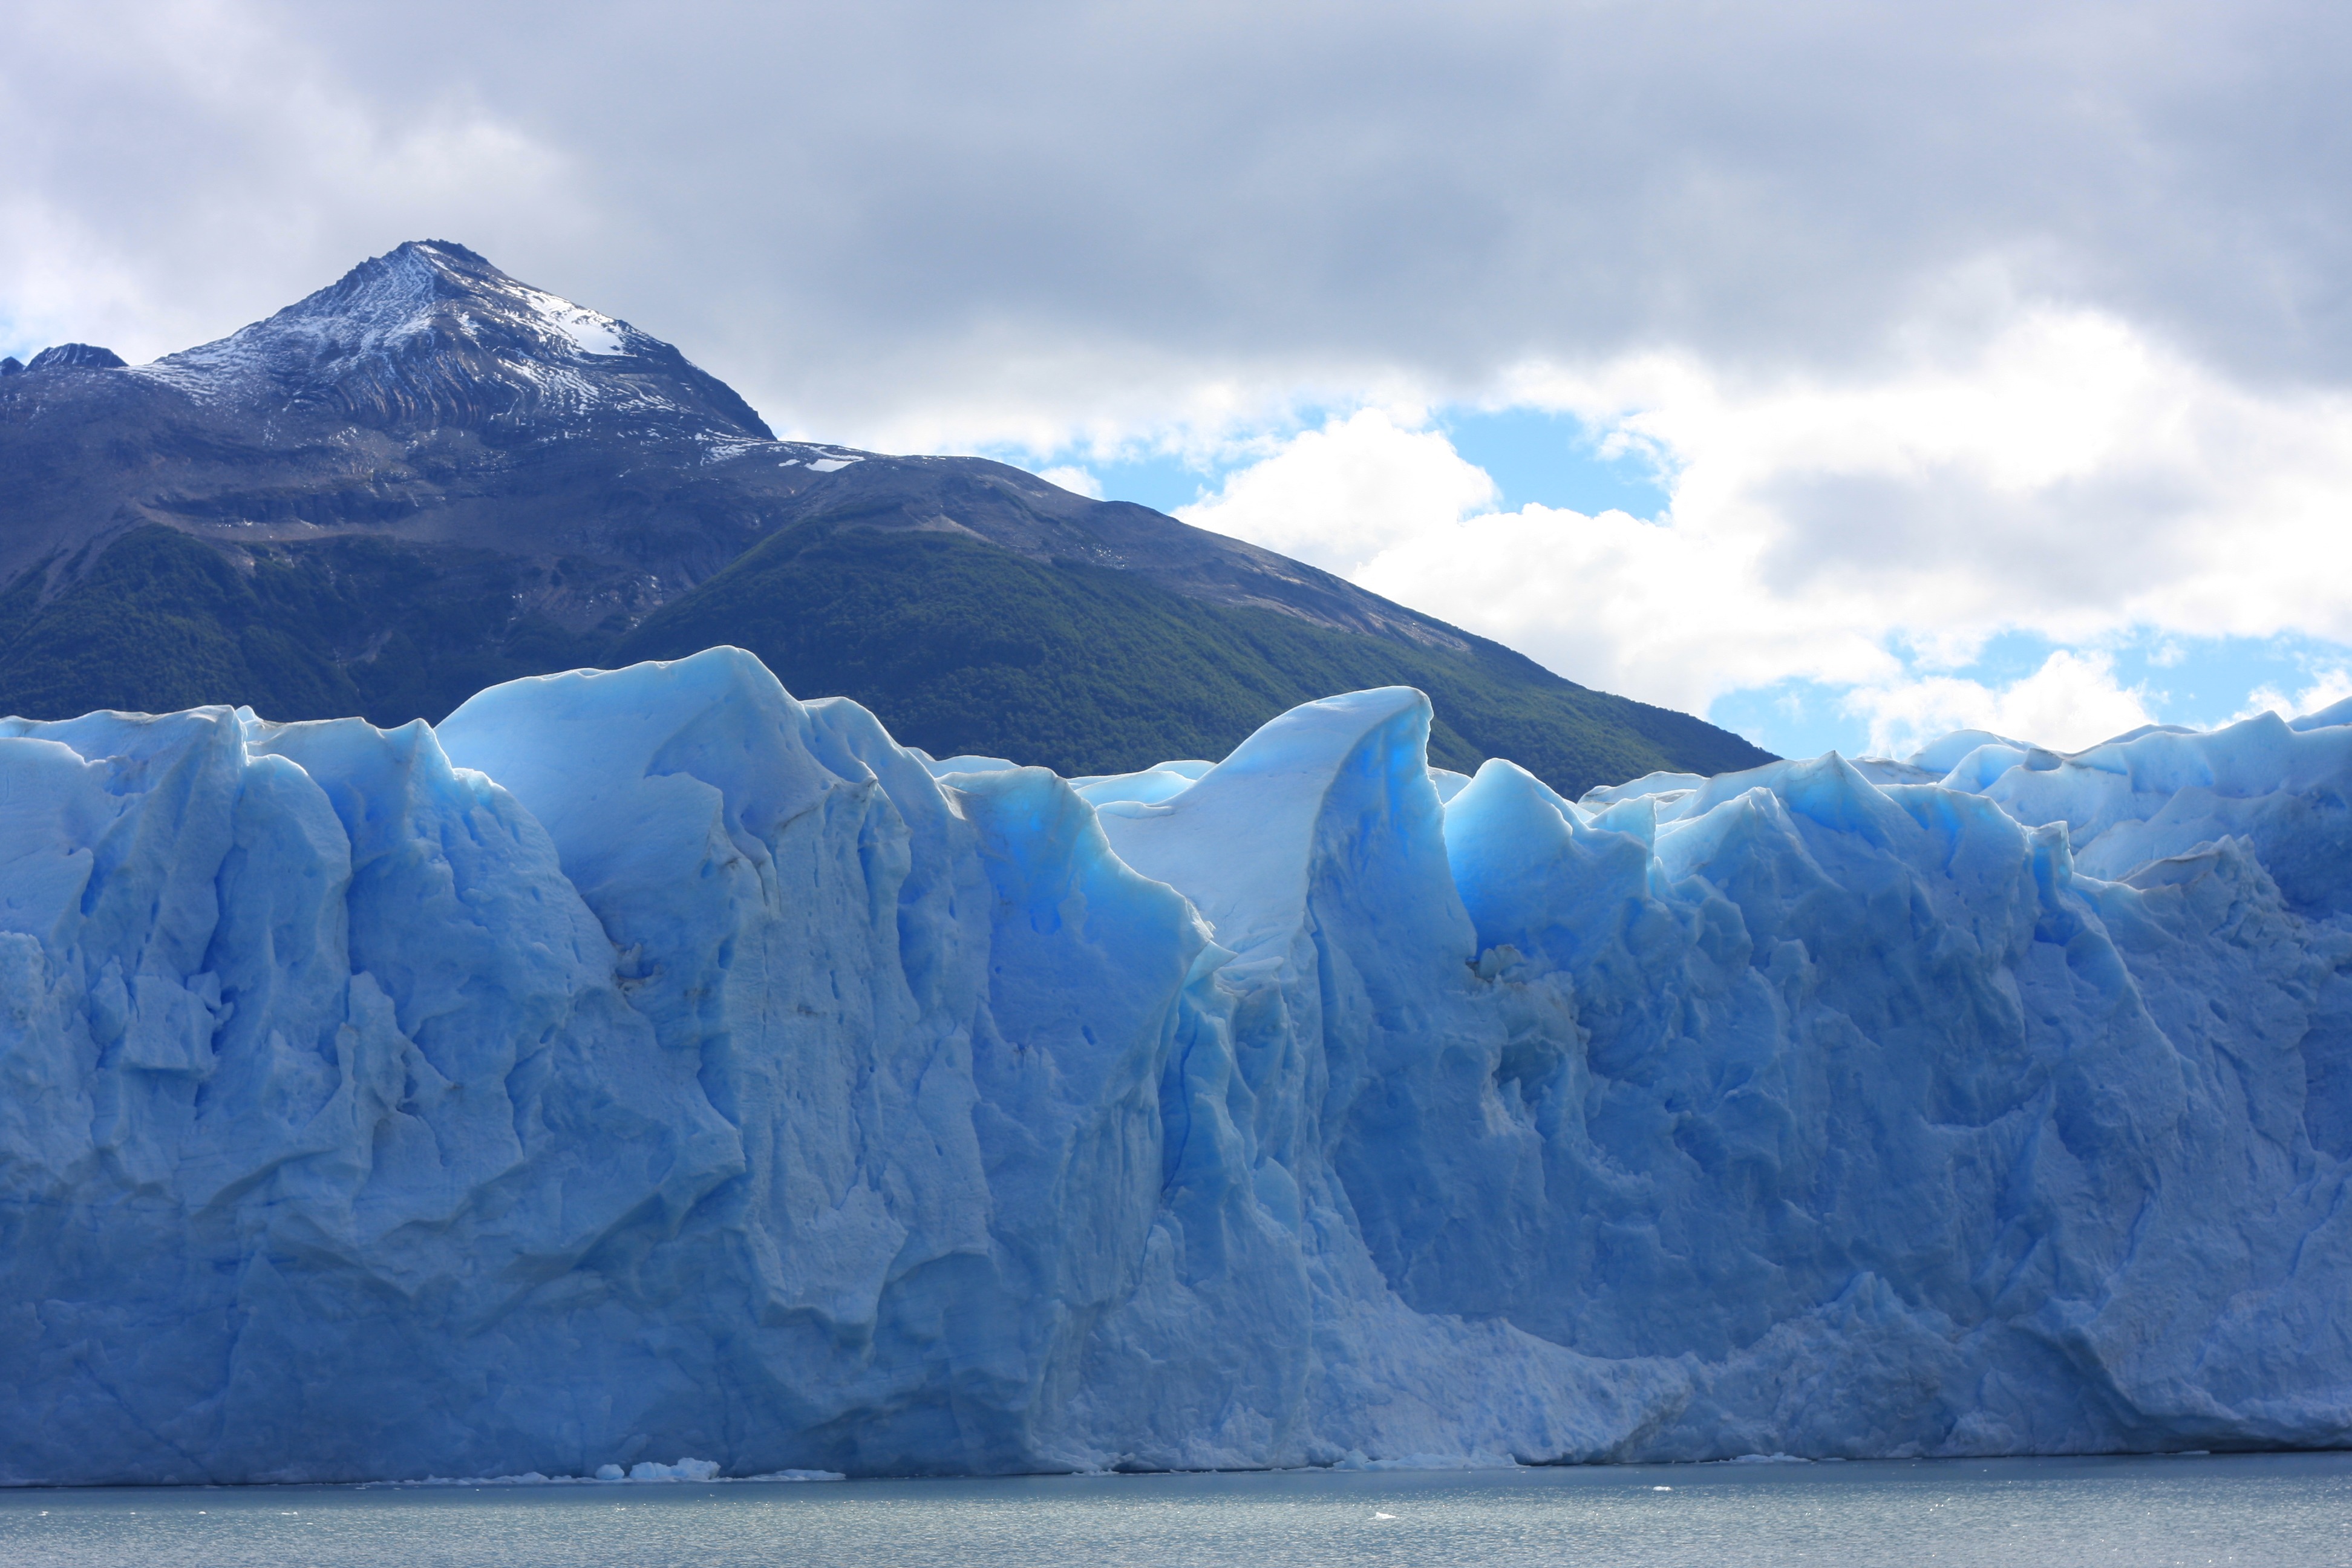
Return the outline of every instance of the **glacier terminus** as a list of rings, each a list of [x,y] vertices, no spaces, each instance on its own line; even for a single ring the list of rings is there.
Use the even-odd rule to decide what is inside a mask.
[[[1711,778],[1658,774],[1570,801],[1503,760],[1467,778],[1427,766],[1428,701],[1400,687],[1307,703],[1224,757],[1094,779],[905,749],[850,700],[798,701],[751,655],[721,647],[676,662],[526,679],[484,690],[437,726],[271,721],[229,708],[0,725],[0,1481],[187,1483],[563,1473],[698,1455],[728,1472],[955,1473],[1339,1464],[1968,1455],[2343,1446],[2352,1422],[2352,707],[2200,732],[2151,728],[2071,755],[1968,731],[1901,762],[1821,757]]]

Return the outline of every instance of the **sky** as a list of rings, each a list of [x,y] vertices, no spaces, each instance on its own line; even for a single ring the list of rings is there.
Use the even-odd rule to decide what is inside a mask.
[[[979,452],[1284,551],[1525,652],[1579,682],[1706,715],[1783,754],[1904,751],[1964,724],[2071,749],[2151,721],[2209,725],[2352,695],[2352,8],[2313,3],[1591,0],[1231,4],[503,5],[11,0],[0,31],[0,354],[94,341],[136,362],[229,332],[406,238],[458,239],[512,273],[662,336],[741,391],[780,431],[893,452]]]

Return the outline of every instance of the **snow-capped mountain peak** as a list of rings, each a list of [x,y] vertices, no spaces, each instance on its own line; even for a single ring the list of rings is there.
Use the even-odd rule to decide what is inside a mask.
[[[410,241],[354,268],[337,282],[219,341],[167,356],[140,372],[203,401],[324,409],[373,426],[535,426],[614,415],[674,434],[768,437],[768,428],[733,391],[688,363],[677,349],[618,320],[512,278],[462,244],[443,240]]]
[[[468,342],[491,342],[501,329],[515,341],[501,346],[555,362],[584,353],[606,357],[631,352],[633,339],[653,348],[667,347],[622,322],[544,290],[519,282],[466,247],[446,240],[411,241],[356,267],[341,279],[237,334],[229,342],[272,329],[373,347],[404,342],[438,331],[452,331]]]

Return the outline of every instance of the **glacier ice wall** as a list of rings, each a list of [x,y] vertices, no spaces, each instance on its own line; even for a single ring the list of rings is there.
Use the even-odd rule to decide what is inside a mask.
[[[1427,1455],[1563,1460],[2337,1445],[2352,1437],[2352,726],[2260,718],[2212,734],[2156,730],[2069,756],[1970,732],[1900,763],[1823,757],[1711,780],[1660,775],[1569,803],[1507,762],[1433,777],[1417,692],[1364,691],[1294,710],[1225,758],[1094,780],[902,750],[855,703],[793,700],[750,656],[724,648],[672,664],[530,679],[486,690],[439,727],[269,723],[222,709],[0,727],[0,1481],[198,1481],[571,1472],[693,1453],[739,1474],[805,1467],[869,1473],[1279,1465]]]

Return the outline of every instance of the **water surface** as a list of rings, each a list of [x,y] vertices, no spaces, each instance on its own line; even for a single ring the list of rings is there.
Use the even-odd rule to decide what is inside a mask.
[[[1948,1565],[1968,1568],[2246,1564],[2274,1568],[2352,1564],[2352,1453],[2236,1457],[1591,1468],[1471,1473],[1301,1473],[953,1480],[391,1489],[302,1488],[25,1490],[0,1493],[0,1563],[64,1568],[317,1564],[323,1568],[817,1565],[904,1568],[1286,1568],[1589,1564],[1620,1568],[1720,1568],[1727,1564]]]

